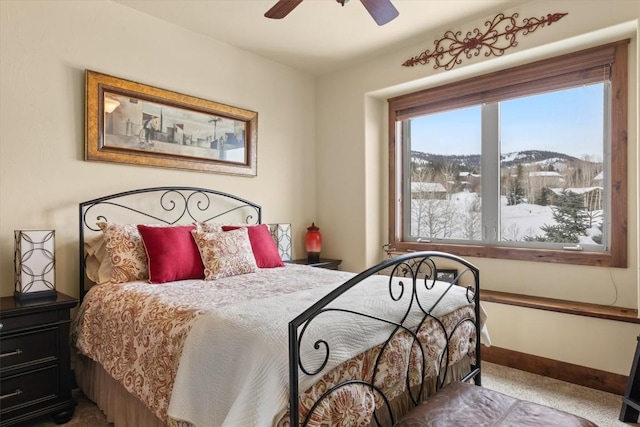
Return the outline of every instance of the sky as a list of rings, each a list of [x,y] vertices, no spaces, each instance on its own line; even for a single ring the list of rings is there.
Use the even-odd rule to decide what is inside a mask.
[[[555,151],[581,158],[588,156],[593,160],[602,160],[603,134],[603,83],[505,101],[500,105],[502,153],[531,150]],[[448,112],[433,114],[412,119],[412,150],[444,155],[463,154],[480,154],[481,112],[480,105]]]

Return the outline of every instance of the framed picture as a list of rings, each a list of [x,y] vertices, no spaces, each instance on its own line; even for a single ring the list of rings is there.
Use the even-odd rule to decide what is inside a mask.
[[[101,161],[184,169],[251,176],[257,176],[257,112],[247,110],[126,80],[88,70],[86,74],[86,127],[85,160]]]
[[[436,280],[448,282],[453,282],[457,275],[457,270],[455,269],[437,269],[436,272]]]

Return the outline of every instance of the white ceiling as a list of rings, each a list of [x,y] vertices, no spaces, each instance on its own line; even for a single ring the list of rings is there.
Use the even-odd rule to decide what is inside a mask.
[[[343,7],[334,0],[305,0],[282,20],[266,19],[263,14],[278,0],[113,0],[118,3],[166,21],[292,67],[318,75],[327,73],[359,63],[402,47],[425,42],[425,49],[432,45],[432,41],[424,37],[432,31],[454,28],[467,21],[491,16],[496,13],[530,0],[392,0],[400,16],[384,26],[377,26],[362,4],[356,0],[351,1]]]

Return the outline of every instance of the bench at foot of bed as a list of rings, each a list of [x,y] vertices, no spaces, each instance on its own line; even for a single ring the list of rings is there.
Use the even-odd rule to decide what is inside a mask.
[[[543,405],[517,399],[489,389],[467,383],[455,382],[443,388],[433,396],[418,405],[405,415],[394,427],[465,427],[470,426],[499,427],[531,426],[550,427],[598,427],[592,421]]]

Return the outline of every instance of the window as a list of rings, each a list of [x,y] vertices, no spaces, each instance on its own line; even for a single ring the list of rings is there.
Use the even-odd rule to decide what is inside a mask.
[[[390,99],[390,244],[397,250],[443,250],[461,255],[617,267],[626,267],[627,249],[626,223],[627,207],[627,40],[566,55]]]

